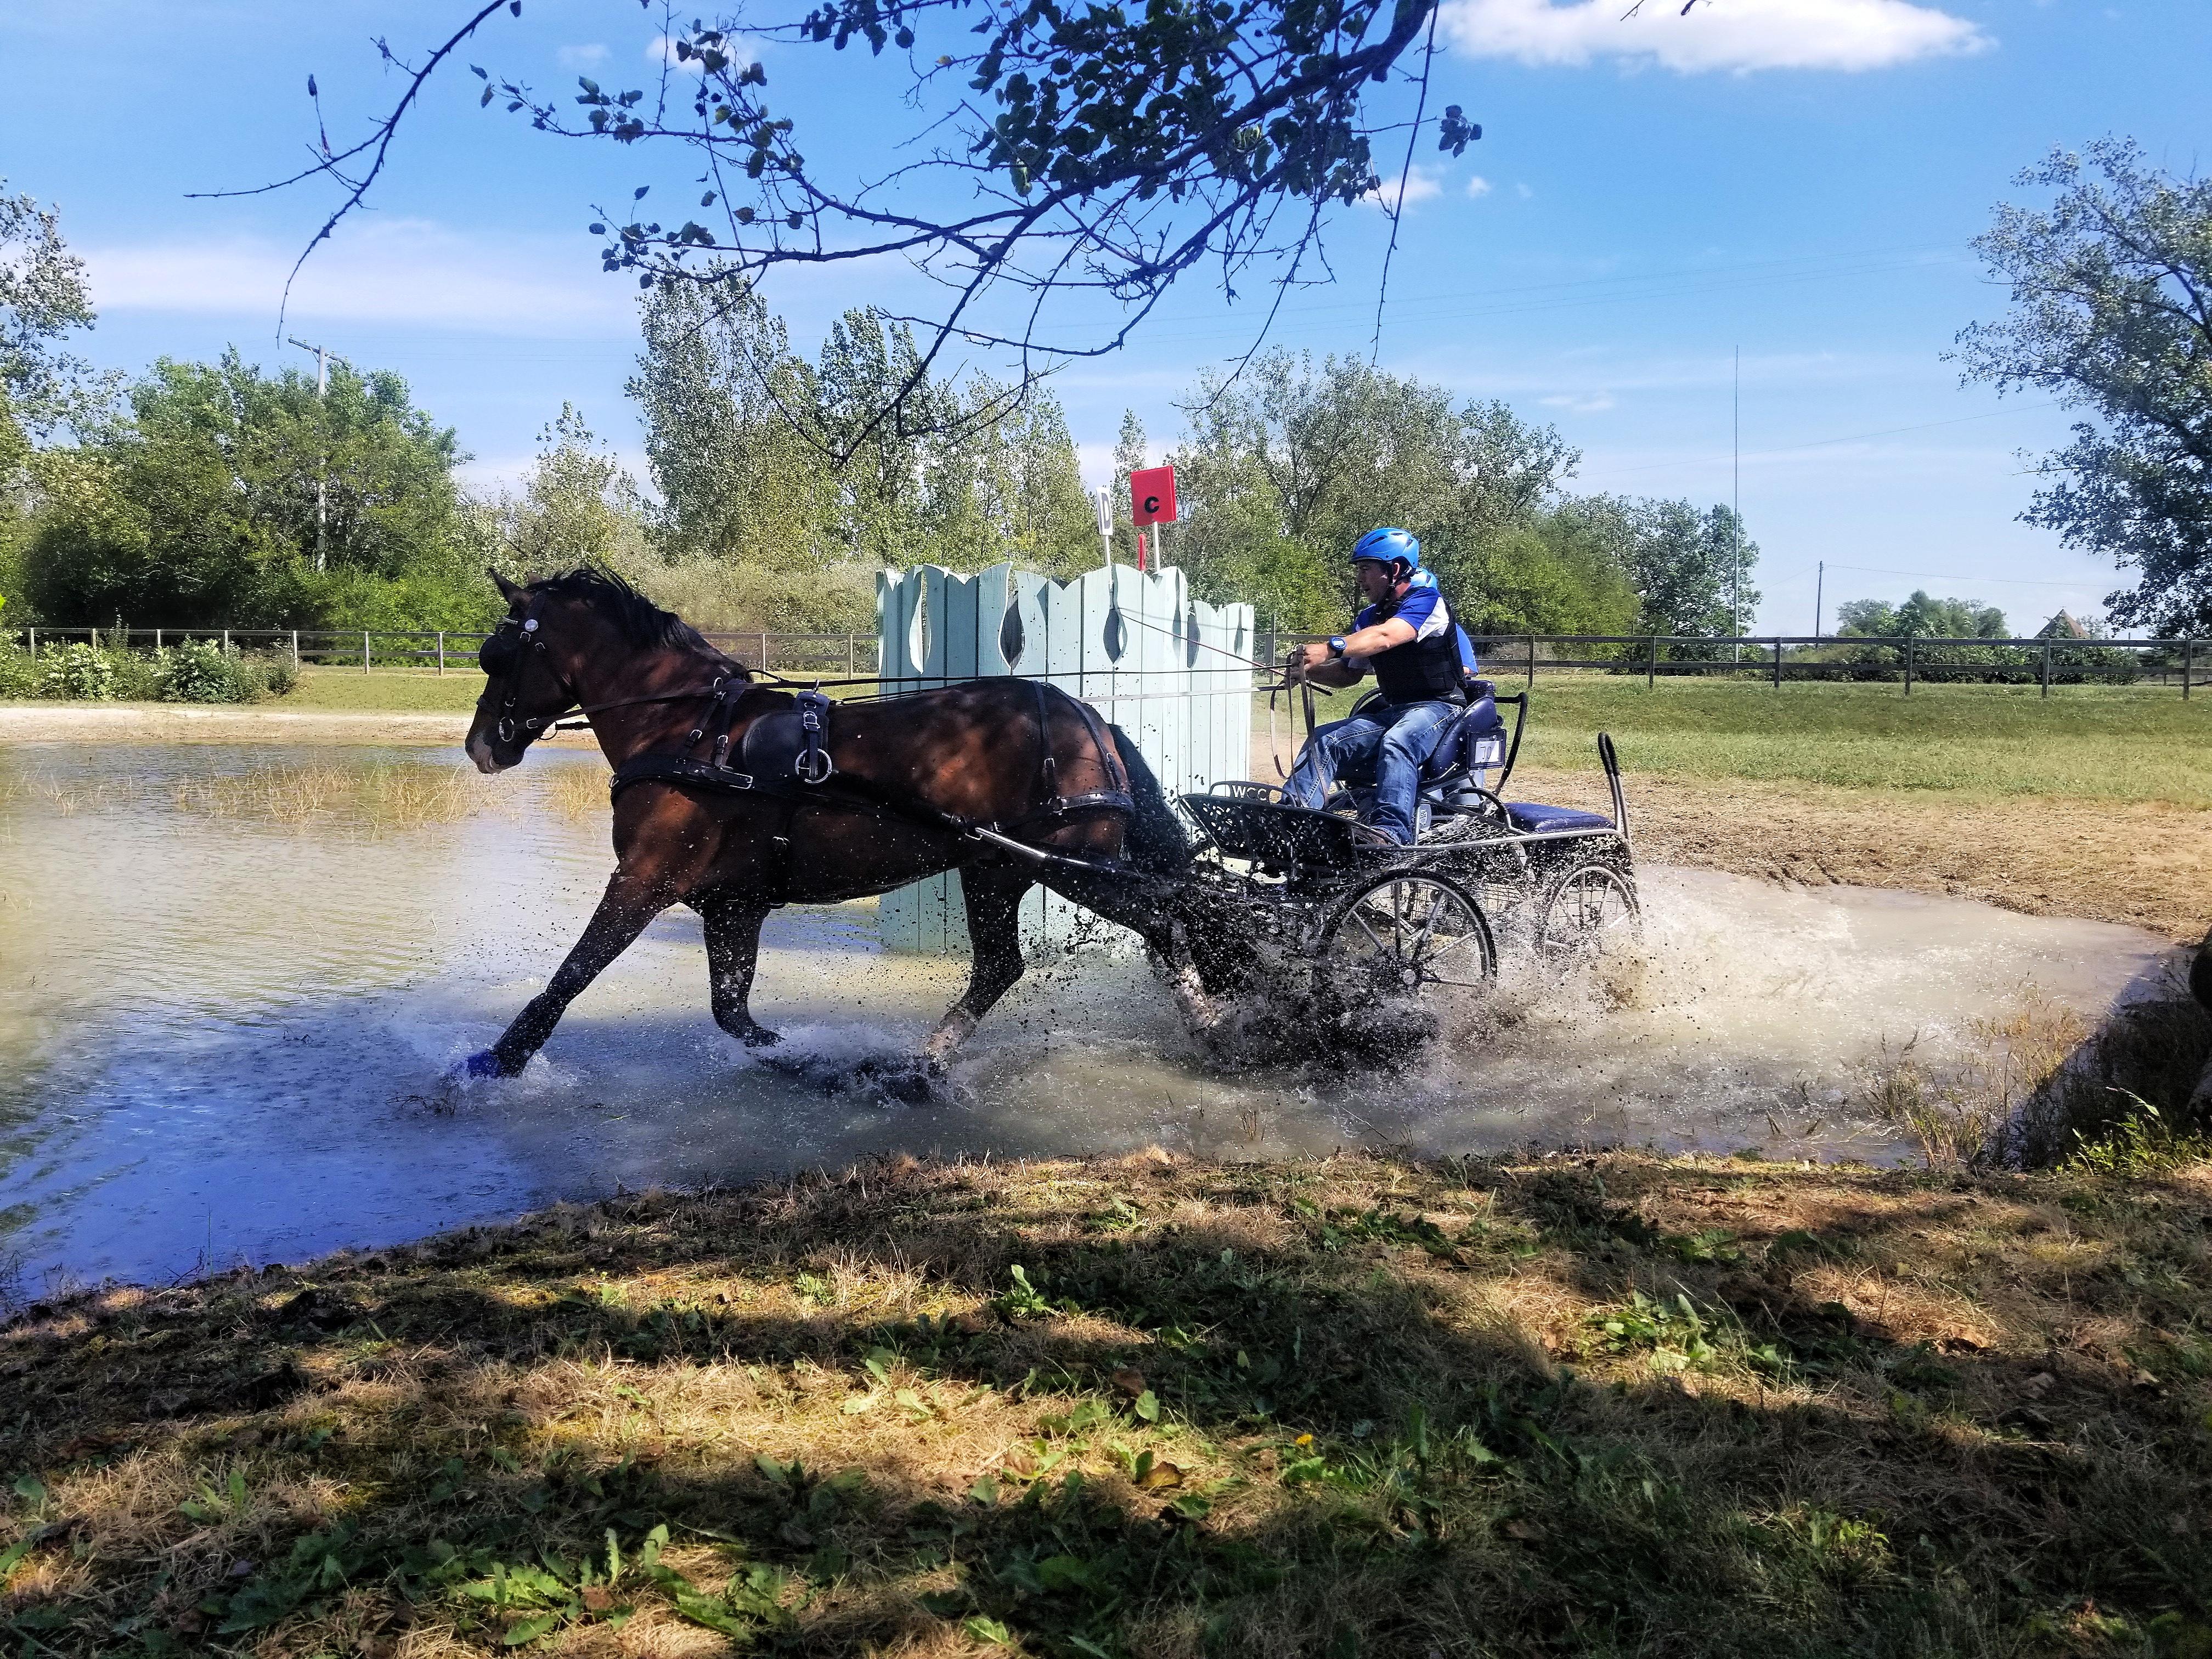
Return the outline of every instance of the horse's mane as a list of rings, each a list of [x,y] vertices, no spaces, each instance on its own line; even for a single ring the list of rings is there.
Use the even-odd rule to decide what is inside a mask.
[[[660,609],[620,575],[589,567],[583,567],[531,584],[531,592],[561,599],[580,599],[592,604],[614,618],[630,646],[641,649],[672,646],[693,647],[721,655],[690,625],[672,612]]]

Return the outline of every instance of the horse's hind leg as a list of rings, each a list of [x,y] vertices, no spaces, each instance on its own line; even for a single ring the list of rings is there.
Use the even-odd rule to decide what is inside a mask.
[[[657,886],[649,887],[618,870],[580,938],[550,980],[545,990],[530,1001],[492,1047],[472,1056],[464,1065],[467,1075],[510,1077],[518,1074],[548,1039],[569,1004],[630,944],[668,903]]]
[[[757,963],[759,935],[769,906],[750,897],[715,893],[692,901],[703,918],[714,1018],[726,1032],[750,1048],[779,1042],[779,1035],[757,1023],[749,1012],[749,998]]]
[[[971,978],[967,988],[922,1046],[922,1059],[932,1069],[941,1069],[991,1008],[1022,975],[1026,967],[1019,943],[1018,906],[1034,882],[1026,872],[1016,867],[984,866],[968,867],[960,872],[972,952]]]

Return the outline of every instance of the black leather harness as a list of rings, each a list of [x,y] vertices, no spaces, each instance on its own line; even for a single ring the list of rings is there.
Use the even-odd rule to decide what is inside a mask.
[[[750,723],[738,744],[737,766],[730,762],[738,702],[754,685],[732,678],[710,688],[707,708],[686,738],[687,748],[712,739],[712,758],[702,759],[682,751],[651,751],[634,757],[617,769],[610,782],[611,799],[639,783],[654,782],[830,806],[879,815],[887,811],[932,828],[1000,841],[1039,822],[1060,823],[1073,814],[1098,811],[1133,811],[1135,804],[1127,772],[1100,717],[1087,703],[1036,681],[1041,750],[1040,771],[1048,798],[1038,806],[1010,819],[975,822],[884,790],[866,781],[838,774],[827,744],[832,701],[815,690],[796,694],[794,708],[761,714]],[[1069,796],[1060,793],[1049,732],[1048,690],[1072,702],[1091,738],[1110,787]]]

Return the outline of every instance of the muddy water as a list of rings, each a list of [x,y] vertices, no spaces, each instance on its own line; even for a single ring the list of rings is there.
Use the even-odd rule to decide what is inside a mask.
[[[1972,1024],[2033,991],[2092,1016],[2157,969],[2160,942],[2135,931],[1883,891],[1787,891],[1732,877],[1648,871],[1645,952],[1613,988],[1506,986],[1499,1024],[1478,1043],[1430,1049],[1394,1072],[1210,1066],[1186,1040],[1139,961],[1100,953],[1033,975],[985,1025],[957,1066],[951,1101],[900,1108],[764,1065],[725,1039],[709,1018],[697,921],[688,911],[667,915],[581,1000],[523,1078],[461,1087],[443,1081],[452,1062],[487,1042],[552,969],[586,917],[610,866],[603,813],[562,810],[562,768],[599,768],[595,756],[550,752],[494,781],[422,750],[27,745],[0,750],[0,1255],[19,1293],[110,1276],[137,1281],[392,1240],[624,1187],[706,1184],[898,1149],[1017,1156],[1159,1144],[1245,1158],[1389,1143],[1432,1152],[1604,1141],[1882,1158],[1895,1148],[1855,1107],[1869,1063],[1914,1040],[1923,1060],[1972,1047]],[[959,988],[964,964],[881,954],[866,905],[780,912],[767,932],[755,1010],[817,1074],[908,1053]]]

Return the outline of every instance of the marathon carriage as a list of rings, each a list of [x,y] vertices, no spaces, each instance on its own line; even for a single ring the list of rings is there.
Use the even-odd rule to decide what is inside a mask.
[[[1364,791],[1343,788],[1319,811],[1286,804],[1278,786],[1230,781],[1181,799],[1204,836],[1192,878],[1194,900],[1208,920],[1253,939],[1255,976],[1310,976],[1314,1004],[1323,1015],[1396,1005],[1430,1018],[1480,1001],[1497,977],[1501,949],[1526,952],[1558,972],[1589,962],[1624,943],[1639,915],[1631,840],[1616,753],[1604,733],[1596,741],[1611,796],[1613,815],[1503,799],[1518,754],[1528,710],[1527,693],[1499,696],[1489,682],[1476,682],[1477,696],[1424,768],[1419,840],[1399,847],[1358,821]],[[1500,705],[1514,709],[1509,734]]]

